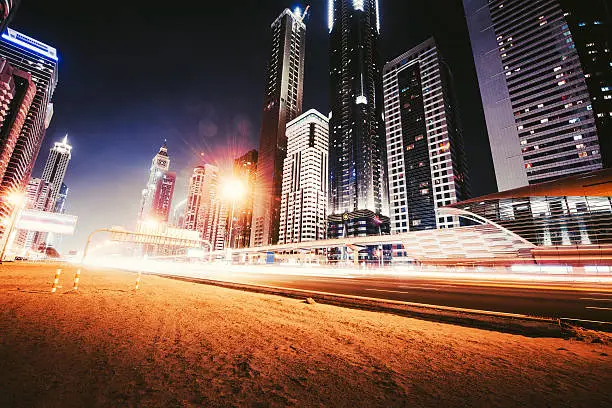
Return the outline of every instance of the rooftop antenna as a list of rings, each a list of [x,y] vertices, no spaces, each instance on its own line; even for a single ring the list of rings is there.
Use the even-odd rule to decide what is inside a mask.
[[[300,22],[303,22],[305,18],[306,17],[310,7],[310,5],[307,5],[306,10],[305,8],[304,12],[301,17]]]

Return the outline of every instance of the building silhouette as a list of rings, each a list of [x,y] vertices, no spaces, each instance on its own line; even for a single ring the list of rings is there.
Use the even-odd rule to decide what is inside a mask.
[[[252,227],[252,219],[258,156],[257,150],[251,150],[240,157],[235,159],[233,171],[234,176],[240,179],[245,189],[245,195],[236,205],[233,226],[231,248],[242,248],[249,247]]]
[[[251,241],[251,246],[260,246],[278,243],[278,233],[280,218],[280,199],[282,187],[282,178],[283,162],[286,155],[286,124],[302,113],[302,104],[306,27],[303,21],[304,17],[297,8],[295,13],[286,8],[272,24],[272,49],[268,62],[262,121],[258,154],[257,176],[254,202]]]

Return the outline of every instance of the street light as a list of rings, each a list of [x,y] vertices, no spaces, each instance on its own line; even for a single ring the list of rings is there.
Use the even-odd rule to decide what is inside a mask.
[[[231,200],[232,204],[231,208],[230,221],[228,241],[228,249],[231,249],[232,245],[232,238],[235,204],[236,200],[242,198],[245,194],[246,190],[244,185],[242,181],[237,178],[233,177],[224,180],[222,188],[222,197],[227,200]]]
[[[3,261],[5,254],[7,248],[16,223],[18,217],[22,207],[25,201],[25,194],[18,192],[14,192],[8,194],[3,200],[10,204],[14,207],[13,208],[10,217],[10,223],[8,228],[2,237],[3,239],[2,251],[0,253],[0,264]]]

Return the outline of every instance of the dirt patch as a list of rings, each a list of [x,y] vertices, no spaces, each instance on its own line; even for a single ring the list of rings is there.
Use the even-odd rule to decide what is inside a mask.
[[[603,407],[612,405],[612,365],[610,345],[552,338],[534,338],[417,320],[393,315],[340,308],[322,304],[311,305],[299,300],[249,293],[144,275],[138,292],[133,290],[135,274],[113,271],[83,270],[78,294],[68,295],[75,269],[66,266],[58,294],[50,294],[54,266],[0,265],[0,406],[14,407],[219,406],[334,406],[347,407],[386,406],[566,406]]]

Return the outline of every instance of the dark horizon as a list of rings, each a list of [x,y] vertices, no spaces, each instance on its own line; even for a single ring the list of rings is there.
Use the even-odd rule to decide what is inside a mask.
[[[297,2],[271,1],[265,3],[247,2],[240,7],[222,7],[218,5],[186,5],[167,14],[161,9],[146,7],[143,1],[135,0],[115,14],[91,13],[86,5],[61,2],[38,4],[23,2],[11,27],[58,49],[60,60],[58,86],[53,99],[55,113],[39,155],[33,177],[39,177],[51,145],[67,133],[73,147],[73,155],[65,180],[70,189],[67,206],[69,212],[80,216],[77,235],[64,239],[64,249],[76,249],[85,236],[94,228],[113,225],[129,225],[135,222],[140,192],[146,182],[150,162],[162,143],[167,138],[172,170],[177,172],[177,183],[173,203],[185,197],[188,177],[201,152],[214,163],[222,165],[258,146],[266,63],[269,50],[269,26],[285,7],[294,8]],[[400,1],[381,1],[382,14],[381,59],[387,62],[434,34],[454,74],[464,131],[472,193],[476,196],[496,190],[480,99],[461,2],[435,1],[408,5]],[[306,65],[303,108],[329,112],[327,8],[325,1],[313,1],[307,23]]]

